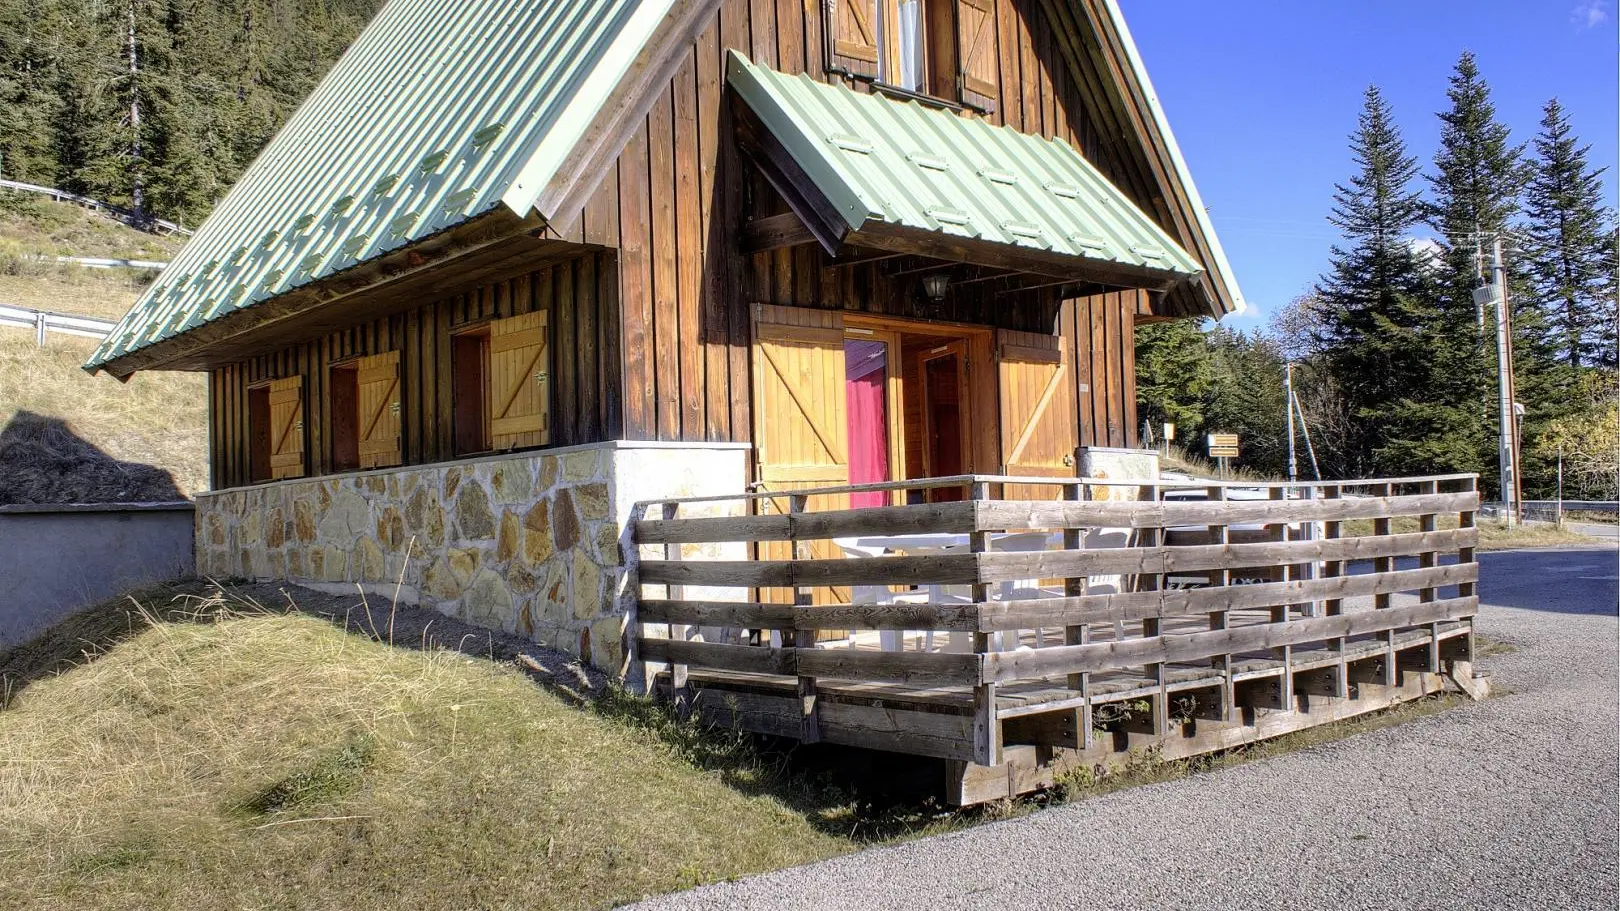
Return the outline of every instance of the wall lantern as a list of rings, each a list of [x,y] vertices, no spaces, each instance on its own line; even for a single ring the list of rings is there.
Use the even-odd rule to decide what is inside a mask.
[[[948,286],[949,276],[943,272],[927,274],[922,280],[923,288],[926,295],[930,300],[936,303],[943,301]]]

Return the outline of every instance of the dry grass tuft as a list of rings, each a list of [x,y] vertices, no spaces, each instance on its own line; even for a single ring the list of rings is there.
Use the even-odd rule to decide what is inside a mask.
[[[125,384],[105,375],[91,376],[79,367],[94,349],[93,340],[52,335],[44,348],[37,348],[31,331],[0,329],[0,434],[22,411],[63,419],[76,435],[117,461],[158,467],[171,473],[181,492],[188,495],[207,488],[207,377],[196,373],[141,373]]]
[[[598,908],[694,884],[813,860],[850,849],[770,797],[749,797],[695,766],[644,728],[566,705],[509,667],[440,650],[402,650],[354,636],[310,615],[257,613],[250,605],[197,602],[197,623],[159,622],[87,663],[28,685],[0,715],[0,907],[130,909],[214,907],[387,908]]]

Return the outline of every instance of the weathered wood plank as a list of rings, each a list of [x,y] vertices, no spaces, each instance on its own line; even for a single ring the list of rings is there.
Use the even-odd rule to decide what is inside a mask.
[[[644,623],[671,623],[754,629],[913,630],[975,631],[980,629],[978,606],[953,604],[823,605],[801,608],[779,603],[647,599],[641,601],[637,619]]]
[[[642,583],[750,587],[948,584],[968,584],[976,580],[977,554],[884,557],[853,559],[729,561],[679,561],[645,560],[639,565]]]
[[[803,676],[842,678],[915,684],[942,684],[972,686],[981,678],[982,656],[970,654],[885,652],[859,651],[843,648],[819,649],[796,649],[795,661],[797,673]]]
[[[1453,585],[1478,580],[1478,564],[1455,564],[1431,568],[1248,585],[1087,595],[1061,598],[993,602],[979,606],[981,629],[987,632],[1191,616],[1203,613],[1262,608],[1324,598],[1341,598],[1415,590],[1428,586]]]
[[[986,501],[979,510],[979,529],[1003,529],[1086,527],[1150,528],[1159,527],[1288,523],[1383,518],[1465,510],[1477,507],[1477,494],[1470,492],[1402,496],[1329,498],[1304,500],[1120,502],[1028,501]]]
[[[875,535],[969,533],[974,527],[974,503],[963,502],[825,511],[795,515],[785,514],[756,516],[679,518],[672,520],[646,519],[635,522],[635,540],[641,544],[726,542],[737,541],[784,541],[792,538],[813,539]]]
[[[1230,568],[1263,567],[1323,560],[1348,560],[1392,557],[1417,554],[1425,550],[1450,551],[1477,543],[1476,529],[1457,529],[1446,531],[1346,538],[1329,540],[1174,547],[1148,547],[1082,551],[1052,551],[1021,553],[993,553],[980,555],[980,581],[993,582],[1033,578],[1057,578],[1084,575],[1164,573]]]
[[[1188,634],[1124,640],[1014,652],[996,653],[986,656],[985,679],[996,683],[1158,663],[1195,661],[1216,656],[1326,640],[1338,637],[1380,632],[1427,623],[1465,618],[1477,613],[1478,599],[1472,596],[1399,607]]]
[[[776,649],[764,647],[733,645],[671,639],[639,637],[637,643],[639,655],[642,661],[667,663],[765,674],[790,674],[794,672],[794,649],[788,648]]]

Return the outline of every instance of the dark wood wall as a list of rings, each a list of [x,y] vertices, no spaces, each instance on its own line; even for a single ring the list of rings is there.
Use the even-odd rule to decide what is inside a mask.
[[[331,365],[362,356],[400,350],[401,446],[405,465],[453,459],[450,338],[459,327],[543,309],[551,312],[552,435],[555,446],[621,437],[620,410],[607,390],[616,389],[619,375],[614,252],[598,251],[423,305],[415,309],[216,369],[210,376],[210,444],[211,484],[216,489],[250,484],[248,390],[265,381],[292,376],[304,377],[304,426],[307,476],[332,473],[332,456],[329,381]]]

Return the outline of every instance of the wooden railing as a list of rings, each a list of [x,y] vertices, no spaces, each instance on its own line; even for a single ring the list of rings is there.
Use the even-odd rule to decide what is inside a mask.
[[[1091,748],[1107,704],[1149,704],[1131,723],[1164,737],[1180,712],[1229,721],[1259,699],[1286,711],[1300,690],[1347,698],[1359,682],[1394,687],[1403,668],[1416,666],[1438,675],[1447,659],[1472,659],[1471,619],[1476,611],[1476,478],[1470,475],[1292,484],[967,476],[919,481],[641,503],[633,532],[638,554],[631,566],[640,596],[634,645],[650,684],[681,700],[691,688],[739,680],[777,689],[792,702],[760,703],[748,726],[809,741],[825,739],[996,765],[1008,736],[1081,749]],[[948,490],[962,489],[962,501],[811,512],[806,506],[816,494],[865,490]],[[811,541],[892,540],[896,553],[843,559],[812,556]],[[999,551],[1002,533],[1048,532],[1049,549]],[[908,535],[958,536],[959,546],[927,554],[904,553]],[[791,542],[792,559],[754,559],[760,542]],[[872,603],[818,604],[834,589],[865,591]],[[1055,493],[1052,500],[1000,500],[1008,485]],[[792,603],[761,600],[761,592],[791,590]],[[818,642],[825,630],[849,633],[837,643]]]

